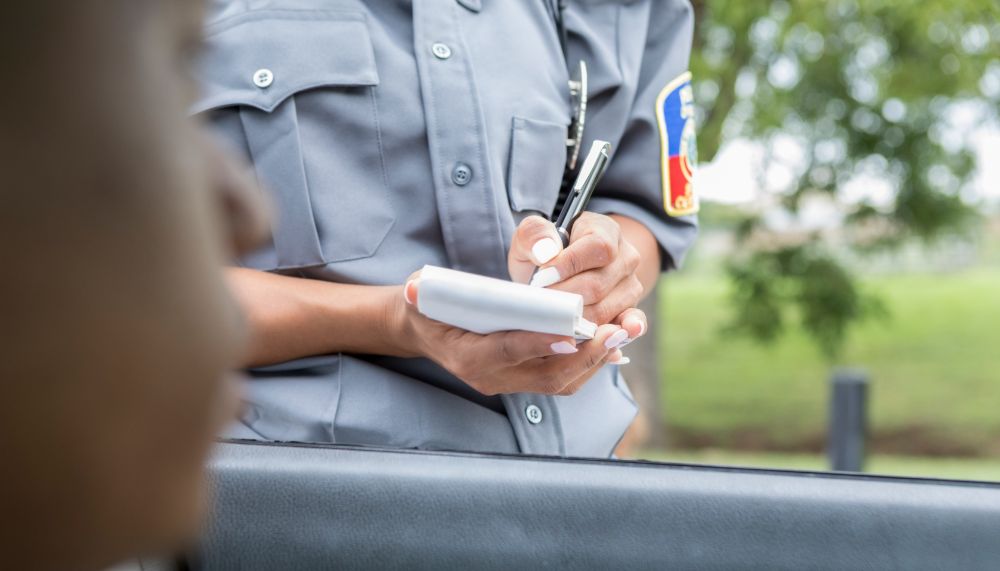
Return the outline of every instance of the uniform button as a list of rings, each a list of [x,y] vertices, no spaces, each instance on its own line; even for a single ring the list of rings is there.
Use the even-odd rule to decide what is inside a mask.
[[[444,60],[448,59],[452,56],[452,51],[448,45],[441,43],[434,43],[432,46],[432,51],[433,55],[439,59]]]
[[[274,75],[271,70],[264,68],[255,72],[253,76],[253,83],[259,88],[264,89],[270,87],[274,81]]]
[[[541,410],[538,406],[534,405],[529,405],[525,410],[525,415],[529,423],[536,425],[542,422],[543,418],[543,414]]]
[[[458,163],[455,167],[452,173],[452,179],[455,184],[459,186],[465,186],[471,181],[473,173],[472,168],[468,165],[464,163]]]

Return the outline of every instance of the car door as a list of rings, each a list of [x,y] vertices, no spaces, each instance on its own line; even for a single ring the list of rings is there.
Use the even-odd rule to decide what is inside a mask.
[[[189,560],[194,570],[330,569],[996,569],[1000,561],[1000,484],[639,462],[468,454],[250,442],[222,443],[212,466],[215,489],[212,519],[200,549]]]

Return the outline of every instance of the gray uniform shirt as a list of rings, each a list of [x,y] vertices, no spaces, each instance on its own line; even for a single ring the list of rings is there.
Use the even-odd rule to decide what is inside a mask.
[[[199,69],[204,92],[195,107],[252,164],[276,207],[272,245],[244,260],[247,267],[315,279],[362,284],[398,284],[427,263],[506,279],[506,253],[518,221],[531,213],[551,213],[556,202],[566,156],[565,142],[571,115],[567,68],[549,3],[543,0],[215,0],[210,11],[206,55]],[[286,441],[330,442],[401,447],[608,457],[636,413],[636,406],[616,366],[605,367],[576,395],[558,398],[525,393],[485,398],[429,360],[339,354],[316,357],[252,371],[246,416],[230,436]],[[591,77],[591,100],[584,150],[595,137],[611,141],[616,153],[591,210],[635,217],[655,234],[663,249],[665,270],[680,262],[697,232],[694,218],[670,218],[663,209],[655,99],[662,88],[687,69],[692,29],[691,9],[685,0],[571,1],[564,21],[569,32],[568,61],[587,60]]]

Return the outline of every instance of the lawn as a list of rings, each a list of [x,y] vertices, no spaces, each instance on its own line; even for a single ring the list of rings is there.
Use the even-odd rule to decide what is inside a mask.
[[[956,273],[890,276],[865,279],[864,287],[882,296],[891,314],[887,320],[867,322],[853,331],[841,364],[867,369],[872,377],[870,419],[877,449],[894,453],[968,455],[1000,454],[1000,269],[976,269]],[[794,327],[774,346],[761,346],[752,341],[722,334],[727,314],[727,284],[722,276],[677,274],[661,287],[660,345],[663,379],[662,402],[674,442],[691,447],[749,448],[779,450],[820,450],[825,432],[830,366],[806,337]]]

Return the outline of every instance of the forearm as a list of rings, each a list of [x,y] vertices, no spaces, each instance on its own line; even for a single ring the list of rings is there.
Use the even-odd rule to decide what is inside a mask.
[[[228,281],[247,318],[251,339],[249,352],[245,360],[245,366],[263,366],[309,356],[342,352],[405,356],[412,356],[409,349],[401,345],[391,323],[397,305],[402,298],[402,286],[374,286],[352,285],[289,277],[252,270],[232,268],[227,271]]]
[[[641,223],[629,217],[613,214],[609,216],[619,224],[623,237],[638,250],[640,257],[640,264],[635,273],[644,288],[643,299],[650,294],[660,277],[661,259],[661,253],[659,245],[653,234]]]

